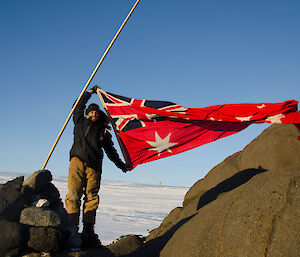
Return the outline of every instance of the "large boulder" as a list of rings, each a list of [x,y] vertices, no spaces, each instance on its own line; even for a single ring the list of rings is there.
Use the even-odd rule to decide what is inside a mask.
[[[115,256],[123,256],[131,253],[138,249],[143,243],[143,239],[136,235],[129,235],[119,238],[109,245],[108,248]]]
[[[205,178],[200,180],[187,192],[182,207],[175,208],[163,221],[159,227],[150,232],[146,243],[136,251],[128,256],[152,256],[171,257],[181,256],[198,257],[225,256],[236,257],[251,256],[255,257],[264,256],[272,257],[285,256],[300,256],[300,141],[296,139],[299,135],[299,130],[292,124],[280,125],[271,126],[247,146],[244,150],[229,157],[210,171]]]
[[[34,192],[34,193],[38,193],[44,190],[48,187],[52,180],[52,175],[50,171],[46,170],[40,170],[38,171],[37,171],[32,174],[24,181],[23,186],[31,188]]]
[[[39,252],[54,252],[65,248],[76,247],[80,247],[82,244],[81,238],[77,228],[70,220],[61,200],[59,192],[55,186],[51,183],[52,177],[50,171],[44,170],[33,173],[24,183],[24,177],[19,177],[0,186],[0,228],[2,232],[0,234],[0,256],[13,256],[21,254],[27,251],[33,250]]]
[[[28,240],[28,232],[25,226],[15,222],[11,222],[3,220],[0,220],[0,226],[1,230],[0,237],[0,256],[12,256],[20,253],[23,248],[25,247]]]
[[[63,249],[65,240],[67,235],[65,233],[62,229],[54,227],[30,227],[29,230],[29,240],[27,244],[28,246],[29,247],[36,251],[41,252],[54,252]]]
[[[20,216],[20,223],[33,226],[54,227],[59,227],[61,224],[61,220],[59,215],[54,211],[36,207],[28,207],[24,209],[23,209]]]
[[[50,183],[48,186],[38,193],[39,198],[46,199],[49,201],[51,206],[54,206],[60,202],[60,194],[58,190],[54,184]]]
[[[26,188],[22,188],[22,184],[24,179],[23,175],[22,177],[18,177],[11,181],[9,181],[5,184],[1,186],[0,191],[0,217],[3,219],[10,221],[18,221],[19,219],[20,213],[21,211],[24,207],[30,200],[31,195],[29,190]]]
[[[300,167],[300,157],[299,152],[300,146],[300,142],[297,138],[299,135],[299,130],[292,124],[286,124],[282,125],[276,124],[278,125],[273,125],[263,131],[263,133],[252,141],[245,149],[230,156],[221,163],[215,167],[206,175],[204,179],[199,180],[188,192],[185,197],[183,205],[186,205],[190,202],[204,193],[211,188],[240,171],[251,168],[257,169],[262,168],[268,170],[276,170],[280,173],[283,169],[292,168],[296,168]]]

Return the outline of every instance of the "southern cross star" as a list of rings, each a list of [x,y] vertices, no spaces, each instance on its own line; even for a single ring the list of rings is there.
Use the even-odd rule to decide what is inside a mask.
[[[282,123],[281,119],[285,117],[285,115],[281,114],[276,114],[278,115],[271,116],[266,119],[266,121],[270,121],[272,123]]]
[[[171,147],[175,146],[177,143],[170,142],[170,138],[171,134],[170,132],[165,138],[161,138],[155,130],[155,141],[145,141],[153,147],[148,149],[157,151],[160,156],[160,153],[166,150],[169,152],[172,152],[170,148]]]
[[[242,117],[236,117],[236,119],[241,121],[242,122],[246,121],[250,121],[250,118],[253,116],[251,115],[252,116]]]

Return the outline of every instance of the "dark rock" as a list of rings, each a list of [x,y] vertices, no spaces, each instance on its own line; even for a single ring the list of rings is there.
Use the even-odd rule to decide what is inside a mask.
[[[280,173],[283,169],[300,167],[300,155],[299,157],[300,142],[297,138],[299,135],[299,130],[292,124],[276,124],[278,125],[273,125],[263,131],[263,133],[256,138],[242,151],[236,153],[228,157],[222,162],[215,167],[206,175],[204,179],[199,180],[187,193],[184,199],[184,206],[200,196],[213,187],[240,171],[251,168],[259,169],[259,167],[268,170],[276,170]]]
[[[64,231],[58,228],[52,227],[30,227],[29,230],[29,240],[27,244],[28,246],[29,247],[36,251],[43,252],[54,252],[59,250],[63,248],[63,246],[65,238]]]
[[[111,253],[111,252],[108,248],[104,247],[100,248],[95,248],[85,249],[81,249],[75,252],[69,252],[65,251],[64,253],[55,253],[51,254],[51,257],[116,257],[115,255]],[[38,256],[41,257],[43,256]]]
[[[163,221],[159,227],[154,229],[150,231],[148,236],[147,237],[146,241],[149,241],[161,235],[165,232],[169,230],[176,224],[179,219],[179,215],[180,215],[182,211],[182,207],[176,207],[165,217]]]
[[[52,175],[50,171],[46,170],[40,170],[35,172],[31,175],[24,181],[23,186],[26,187],[26,186],[30,188],[35,192],[33,193],[38,193],[46,189],[49,185],[52,180]]]
[[[40,198],[45,199],[47,199],[50,203],[51,206],[55,205],[59,200],[60,202],[60,194],[58,190],[55,186],[54,184],[50,183],[45,189],[39,192],[39,194]]]
[[[41,253],[35,252],[30,252],[32,253],[28,253],[22,256],[23,257],[50,257],[52,256],[51,253],[44,253],[46,252]]]
[[[0,236],[0,256],[12,256],[12,255],[20,253],[21,251],[26,245],[28,238],[28,232],[25,226],[15,222],[11,222],[3,220],[0,220],[0,227],[1,231]]]
[[[257,168],[260,166],[265,169],[270,170],[276,170],[280,172],[287,169],[296,167],[300,167],[300,155],[299,151],[300,147],[300,142],[297,138],[299,135],[299,131],[295,125],[291,124],[276,124],[278,125],[273,125],[267,128],[261,135],[256,138],[242,151],[239,162],[239,169],[241,170],[249,168]]]
[[[129,254],[133,252],[139,248],[143,243],[142,239],[139,236],[135,235],[129,235],[121,238],[109,245],[108,248],[115,256],[120,256]]]
[[[9,221],[17,221],[19,220],[19,216],[21,211],[28,202],[29,202],[31,193],[30,190],[22,188],[22,184],[24,179],[24,177],[20,177],[8,182],[1,187],[0,192],[0,217]]]
[[[85,248],[98,248],[102,247],[101,240],[100,242],[99,238],[97,234],[91,234],[83,233],[81,234],[82,246],[80,247]]]
[[[61,223],[61,220],[59,216],[55,211],[51,210],[46,210],[42,208],[34,207],[28,207],[23,210],[22,210],[20,218],[20,223],[29,225],[33,226],[54,227],[59,227]]]
[[[205,177],[197,182],[187,193],[182,207],[175,208],[164,220],[158,228],[153,230],[147,238],[146,243],[128,256],[141,257],[152,256],[171,257],[187,256],[191,257],[202,256],[208,257],[217,256],[266,256],[270,257],[287,256],[300,256],[300,225],[299,221],[300,209],[300,141],[296,139],[299,135],[298,129],[291,124],[271,126],[247,146],[244,150],[229,157],[210,171]]]

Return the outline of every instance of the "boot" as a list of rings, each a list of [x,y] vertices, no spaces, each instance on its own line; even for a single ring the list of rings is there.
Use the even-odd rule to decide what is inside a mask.
[[[95,234],[94,228],[94,224],[84,223],[83,226],[82,234]]]
[[[95,234],[94,228],[94,224],[90,223],[84,223],[83,225],[82,236],[81,236],[84,249],[85,248],[98,248],[102,247],[102,245],[99,239],[97,234]]]
[[[83,215],[83,220],[82,218],[83,224],[95,224],[96,218],[96,211],[86,211],[88,212],[84,212]]]
[[[79,213],[71,213],[73,214],[68,214],[69,219],[76,227],[78,233],[79,227]]]

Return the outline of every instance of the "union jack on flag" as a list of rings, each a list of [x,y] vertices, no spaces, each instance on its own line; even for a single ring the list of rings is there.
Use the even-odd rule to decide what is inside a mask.
[[[159,120],[165,119],[165,117],[154,114],[150,109],[163,110],[172,113],[179,113],[184,114],[188,109],[185,108],[177,104],[171,102],[161,101],[156,101],[135,99],[104,92],[105,91],[101,90],[102,96],[108,109],[111,116],[118,130],[124,132],[134,129],[145,127],[148,122],[156,122]],[[148,107],[150,111],[148,112],[141,110],[144,107]]]
[[[293,123],[300,127],[300,114],[297,108],[297,101],[293,100],[277,103],[260,103],[228,104],[211,106],[203,108],[185,108],[177,104],[166,101],[155,101],[130,98],[106,92],[101,89],[99,89],[108,111],[111,117],[118,134],[127,152],[127,160],[133,169],[140,164],[173,155],[239,132],[254,123]]]

